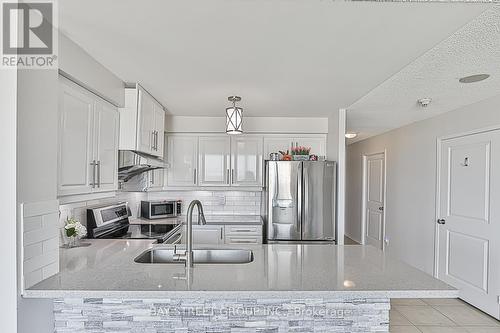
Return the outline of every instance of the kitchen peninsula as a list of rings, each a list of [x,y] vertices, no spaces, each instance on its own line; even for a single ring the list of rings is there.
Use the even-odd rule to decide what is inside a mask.
[[[181,264],[147,264],[134,262],[134,258],[152,247],[151,241],[103,240],[91,240],[91,247],[61,250],[61,268],[59,273],[26,290],[23,296],[29,298],[47,298],[54,299],[55,332],[100,332],[115,331],[138,332],[275,332],[388,332],[390,298],[446,298],[458,296],[458,291],[422,272],[387,256],[373,247],[322,245],[249,245],[236,248],[252,250],[253,260],[246,264],[195,264],[194,268],[188,270]],[[235,249],[235,245],[222,245],[217,248]],[[152,246],[166,248],[165,244]]]

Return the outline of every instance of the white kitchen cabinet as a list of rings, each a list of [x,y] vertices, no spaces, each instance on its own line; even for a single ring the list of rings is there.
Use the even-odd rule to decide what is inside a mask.
[[[263,138],[260,136],[233,136],[231,139],[231,186],[262,186],[263,152]]]
[[[224,226],[225,231],[224,238],[225,244],[236,245],[241,244],[262,244],[263,235],[262,232],[262,225],[247,225],[228,225]]]
[[[60,78],[59,101],[58,152],[58,195],[61,196],[110,191],[117,190],[118,186],[117,168],[118,144],[118,130],[119,114],[115,107],[92,93],[64,78]]]
[[[212,225],[193,225],[193,244],[198,245],[202,244],[219,245],[224,244],[224,226]],[[187,228],[183,227],[183,232],[182,241],[185,245],[186,240],[185,233]]]
[[[120,150],[133,150],[161,158],[164,156],[164,149],[163,145],[164,139],[165,114],[164,109],[159,102],[140,85],[137,83],[135,87],[125,89],[125,107],[120,109],[120,139],[119,144]]]
[[[153,169],[155,170],[148,171],[148,190],[155,190],[162,189],[164,185],[164,169]]]
[[[167,186],[197,186],[198,154],[198,136],[193,136],[173,135],[167,137],[167,157],[169,166],[167,170]]]
[[[119,114],[116,108],[107,102],[101,101],[96,101],[95,106],[95,112],[94,127],[95,131],[94,138],[95,139],[94,146],[96,165],[96,172],[97,186],[93,189],[96,192],[112,191],[118,189],[118,151],[119,129]]]
[[[310,153],[320,156],[326,156],[326,135],[319,134],[317,135],[297,135],[293,136],[283,135],[272,135],[264,137],[264,159],[267,160],[270,158],[270,154],[276,152],[289,150],[290,151],[293,146],[299,146],[310,147],[311,149]]]
[[[155,135],[154,150],[153,155],[157,156],[160,158],[164,158],[164,152],[165,146],[164,148],[165,136],[165,112],[162,106],[158,102],[154,102],[154,115],[155,113],[154,122],[154,131]]]
[[[58,143],[58,195],[67,195],[91,192],[93,184],[93,172],[95,171],[92,158],[93,130],[93,125],[94,99],[87,93],[80,88],[61,79],[59,93],[59,120]]]
[[[198,172],[199,178],[198,184],[201,186],[230,186],[230,137],[226,135],[222,136],[199,136],[199,168]]]
[[[137,91],[139,103],[138,104],[138,115],[137,120],[138,124],[137,143],[137,150],[141,152],[149,154],[153,154],[154,148],[153,150],[155,138],[154,139],[155,121],[155,113],[154,100],[149,95],[149,94],[139,87]]]

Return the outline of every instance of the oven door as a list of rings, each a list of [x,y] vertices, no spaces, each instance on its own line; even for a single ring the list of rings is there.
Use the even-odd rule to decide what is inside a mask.
[[[168,218],[172,217],[176,217],[176,202],[162,202],[160,203],[150,203],[150,210],[149,215],[150,219]]]

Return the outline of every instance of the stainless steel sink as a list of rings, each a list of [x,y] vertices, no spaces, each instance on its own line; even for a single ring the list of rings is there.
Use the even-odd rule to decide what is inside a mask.
[[[193,254],[194,264],[243,264],[253,262],[253,254],[251,250],[239,249],[194,249]],[[147,250],[135,258],[134,261],[138,263],[148,263],[152,264],[156,263],[171,264],[182,264],[183,262],[174,260],[174,249],[168,248],[152,248]],[[177,253],[185,251],[183,249],[177,249]]]

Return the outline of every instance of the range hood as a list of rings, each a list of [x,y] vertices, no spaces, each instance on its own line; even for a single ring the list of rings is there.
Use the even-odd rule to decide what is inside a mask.
[[[123,182],[127,182],[133,177],[148,171],[156,169],[165,168],[165,162],[157,158],[146,154],[128,150],[119,150],[118,175],[119,181]]]

